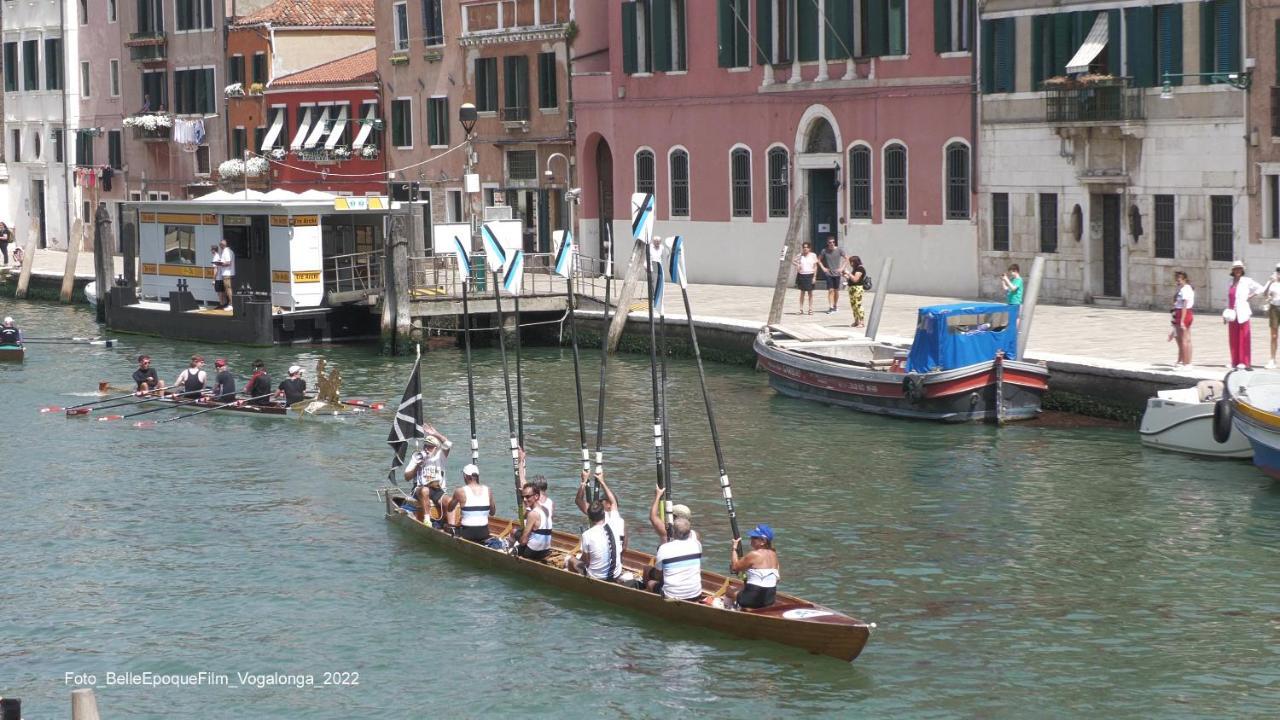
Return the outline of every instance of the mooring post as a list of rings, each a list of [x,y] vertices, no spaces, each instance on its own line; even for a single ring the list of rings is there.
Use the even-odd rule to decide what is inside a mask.
[[[780,255],[778,272],[767,322],[771,326],[781,320],[787,292],[796,273],[792,263],[800,248],[808,222],[808,207],[807,196],[801,196],[792,207],[791,219]]]
[[[67,241],[67,253],[60,293],[60,301],[65,304],[72,301],[78,256],[83,239],[83,224],[78,218],[69,229]]]
[[[19,299],[23,299],[27,297],[29,284],[35,258],[36,251],[35,244],[28,238],[22,247],[23,251],[23,259],[16,290],[15,297]]]
[[[1030,276],[1028,280],[1022,305],[1019,312],[1017,334],[1017,353],[1016,360],[1024,360],[1025,352],[1029,337],[1045,265],[1045,257],[1037,256],[1033,262]]]
[[[865,337],[872,340],[876,338],[881,315],[888,292],[888,288],[893,262],[892,257],[886,257],[882,264],[879,276],[871,278],[875,295],[866,325]]]
[[[620,341],[621,335],[624,329],[638,282],[643,277],[646,265],[647,251],[643,242],[638,240],[634,243],[632,256],[623,280],[615,311],[609,328],[608,347],[610,353],[615,352]]]
[[[98,322],[106,322],[107,297],[111,286],[113,263],[114,240],[111,228],[111,215],[104,202],[99,202],[94,218],[94,261],[97,296],[96,315]]]
[[[0,720],[21,720],[21,700],[18,698],[0,698]]]
[[[72,691],[72,720],[100,720],[95,694],[92,688],[79,688]]]

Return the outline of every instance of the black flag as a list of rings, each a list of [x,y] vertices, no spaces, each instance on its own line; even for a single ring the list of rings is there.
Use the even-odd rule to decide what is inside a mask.
[[[396,482],[397,470],[403,466],[412,440],[425,437],[422,428],[422,413],[420,379],[420,358],[415,361],[414,368],[396,412],[392,427],[387,440],[395,452],[388,477],[392,482]]]

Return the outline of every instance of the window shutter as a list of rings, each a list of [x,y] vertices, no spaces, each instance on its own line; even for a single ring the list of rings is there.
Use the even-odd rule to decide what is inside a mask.
[[[1106,50],[1107,54],[1107,71],[1112,75],[1118,77],[1122,75],[1122,49],[1121,30],[1122,26],[1121,11],[1118,9],[1108,10],[1108,42]],[[1178,52],[1180,57],[1181,50],[1179,46]]]
[[[825,24],[826,38],[826,53],[828,59],[843,59],[851,56],[854,46],[852,29],[853,25],[853,0],[827,0],[825,7],[827,15]]]
[[[1015,40],[1016,18],[1006,18],[1001,20],[997,30],[997,47],[996,88],[998,92],[1013,92],[1015,88]]]
[[[750,67],[751,61],[750,9],[749,0],[732,0],[738,16],[734,19],[735,37],[734,44],[736,67]]]
[[[761,65],[773,65],[773,58],[769,55],[773,46],[772,39],[773,34],[771,0],[756,0],[756,35],[758,47],[757,56],[757,62]]]
[[[798,39],[798,57],[801,62],[814,61],[818,59],[819,32],[821,20],[818,14],[817,4],[813,2],[799,2],[797,7],[796,20]]]
[[[623,69],[625,74],[633,74],[637,72],[638,63],[637,54],[637,2],[624,2],[622,6],[622,23]]]
[[[652,40],[651,45],[653,53],[652,67],[656,71],[672,71],[671,54],[672,23],[671,18],[671,0],[651,0],[650,11],[652,15],[650,26]]]
[[[1163,83],[1163,73],[1183,74],[1182,4],[1173,5],[1161,6],[1157,9],[1157,15],[1160,49],[1160,77],[1157,77],[1157,83]],[[1182,85],[1183,79],[1175,76],[1169,80],[1174,85]]]
[[[887,48],[887,10],[888,0],[864,0],[867,4],[867,26],[866,30],[867,44],[866,55],[872,57],[885,55]]]
[[[1216,31],[1216,69],[1220,72],[1236,72],[1240,70],[1239,55],[1239,0],[1216,0],[1215,14],[1217,23]]]
[[[1051,77],[1065,74],[1065,68],[1075,50],[1071,43],[1074,19],[1071,13],[1058,13],[1053,16],[1053,66],[1047,70],[1046,74]]]
[[[1215,55],[1214,42],[1215,38],[1214,25],[1214,2],[1200,2],[1199,7],[1200,33],[1200,71],[1206,73],[1214,71],[1214,61]]]
[[[735,35],[735,22],[733,16],[732,0],[718,0],[718,66],[724,68],[735,67],[734,39]],[[626,15],[624,11],[624,34],[626,29]],[[632,28],[635,23],[633,9],[632,14]]]
[[[994,43],[994,20],[986,20],[981,23],[981,81],[982,91],[989,94],[994,92],[994,64],[995,60]]]
[[[1129,75],[1133,78],[1134,86],[1149,87],[1155,84],[1154,49],[1152,45],[1154,34],[1153,7],[1148,6],[1125,8]]]
[[[1280,85],[1280,20],[1276,20],[1274,25],[1275,35],[1275,43],[1276,77],[1277,79],[1275,84]]]
[[[1031,25],[1032,29],[1031,48],[1031,87],[1033,91],[1039,90],[1041,82],[1046,78],[1043,56],[1045,51],[1045,40],[1048,27],[1048,16],[1033,16]]]
[[[950,0],[933,0],[934,16],[935,52],[940,54],[951,51],[950,25]]]

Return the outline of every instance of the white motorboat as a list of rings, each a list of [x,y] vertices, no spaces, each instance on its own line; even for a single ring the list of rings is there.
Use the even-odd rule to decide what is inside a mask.
[[[1253,456],[1253,450],[1247,438],[1234,429],[1225,443],[1216,442],[1213,435],[1214,405],[1224,395],[1224,382],[1215,380],[1205,380],[1190,388],[1160,391],[1156,397],[1149,399],[1139,430],[1142,443],[1150,447],[1208,457],[1249,459]]]
[[[98,297],[97,296],[97,290],[96,281],[91,281],[84,286],[83,293],[86,300],[90,306],[96,306]]]

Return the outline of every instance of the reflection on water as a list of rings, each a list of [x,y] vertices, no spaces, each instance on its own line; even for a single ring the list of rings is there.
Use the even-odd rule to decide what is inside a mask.
[[[277,378],[293,362],[311,370],[319,356],[342,370],[346,395],[395,402],[410,365],[360,348],[214,348],[129,336],[116,348],[33,345],[25,366],[0,365],[0,407],[5,417],[0,602],[0,694],[21,696],[31,718],[65,712],[64,672],[360,672],[360,685],[341,689],[101,688],[103,715],[126,717],[406,717],[435,714],[427,687],[484,688],[449,703],[449,714],[653,717],[711,715],[933,717],[1265,717],[1280,703],[1280,601],[1280,490],[1247,464],[1202,461],[1143,450],[1131,430],[927,425],[865,416],[776,396],[751,370],[709,367],[741,524],[769,521],[777,531],[785,589],[879,623],[862,658],[850,665],[676,625],[530,585],[527,579],[481,572],[386,525],[374,492],[387,468],[386,417],[330,425],[208,415],[149,429],[36,413],[41,404],[68,404],[102,380],[122,381],[142,350],[169,380],[192,352],[228,357],[243,384],[252,359],[264,357]],[[533,470],[550,477],[563,528],[581,524],[572,507],[578,440],[570,356],[553,349],[526,349],[526,431]],[[648,369],[642,356],[611,361],[606,466],[637,544],[649,545],[645,517],[653,483]],[[674,493],[693,509],[708,564],[723,571],[728,561],[728,531],[694,367],[679,361],[671,366]],[[505,512],[513,507],[499,357],[477,352],[482,467]],[[460,352],[423,355],[428,416],[465,448],[467,391]],[[7,304],[30,335],[87,335],[97,333],[87,313],[57,305]],[[592,377],[595,353],[585,353],[584,379]]]

